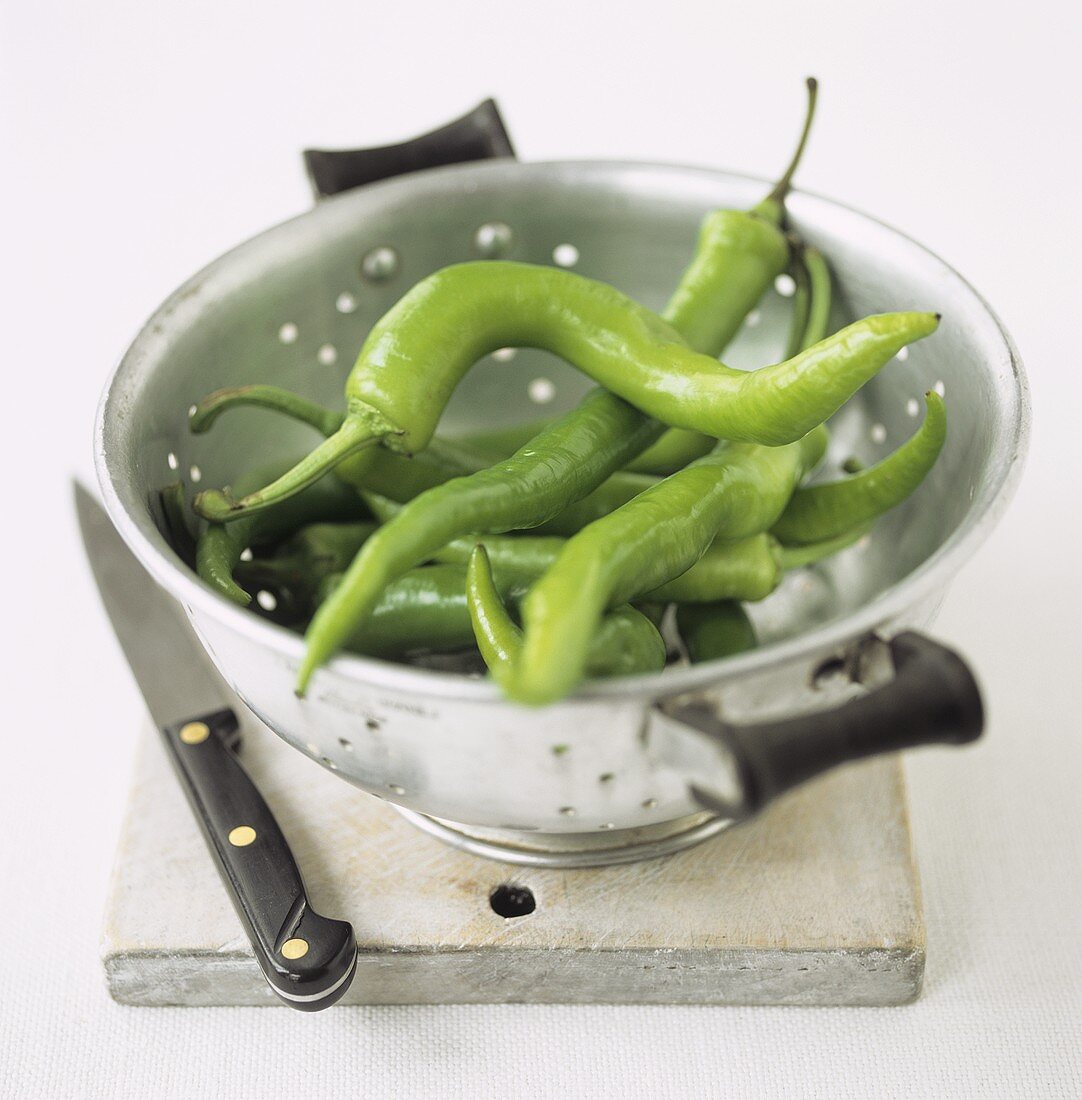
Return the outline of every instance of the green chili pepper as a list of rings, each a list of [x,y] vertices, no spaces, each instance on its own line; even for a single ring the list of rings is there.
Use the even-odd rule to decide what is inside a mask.
[[[671,426],[691,428],[716,437],[778,445],[794,441],[829,417],[904,346],[933,332],[939,320],[934,314],[911,312],[865,318],[786,362],[750,372],[738,371],[686,347],[673,327],[614,289],[564,270],[499,261],[482,261],[447,267],[419,283],[373,329],[347,382],[348,413],[342,427],[280,479],[236,502],[216,489],[199,494],[194,506],[206,519],[232,520],[293,494],[360,449],[377,441],[406,454],[425,449],[452,389],[475,360],[495,348],[512,344],[544,348],[561,356],[646,413]],[[416,364],[425,363],[426,375],[418,375]]]
[[[184,486],[182,482],[176,481],[162,488],[159,492],[164,528],[163,533],[181,559],[189,566],[194,566],[196,547],[196,541],[188,524]]]
[[[626,606],[617,608],[601,620],[584,653],[583,663],[588,675],[599,676],[627,675],[663,669],[666,658],[665,644],[653,622],[633,608]],[[466,578],[466,591],[471,620],[479,649],[494,678],[502,684],[506,674],[517,666],[521,659],[523,633],[507,613],[493,574],[484,546],[476,547],[471,557]]]
[[[911,438],[886,458],[842,481],[805,487],[796,491],[772,530],[781,542],[801,544],[820,541],[838,536],[858,525],[865,524],[907,499],[921,483],[938,458],[946,439],[947,417],[944,401],[933,391],[925,394],[927,409],[923,424]]]
[[[730,599],[755,601],[763,599],[774,591],[785,571],[815,562],[850,545],[868,530],[864,524],[836,538],[800,547],[784,547],[771,535],[762,533],[740,540],[727,542],[716,540],[690,569],[644,596],[651,600],[680,603],[706,603]],[[491,535],[483,537],[487,555],[499,575],[528,585],[542,575],[557,559],[567,544],[566,538],[551,536],[516,535]],[[436,561],[466,564],[481,536],[472,535],[452,540],[431,555]],[[401,506],[375,494],[364,493],[364,498],[373,514],[382,522],[387,522],[401,511]]]
[[[684,429],[668,429],[655,443],[625,465],[626,472],[667,475],[710,451],[717,441],[700,433]],[[455,437],[455,441],[487,454],[494,460],[506,457],[527,443],[552,422],[552,417],[495,429],[474,431]]]
[[[655,590],[692,567],[716,536],[728,539],[745,538],[767,529],[780,515],[799,480],[820,460],[825,445],[826,429],[819,428],[797,443],[771,448],[748,444],[726,443],[570,538],[557,560],[528,593],[522,604],[524,635],[520,658],[503,671],[500,681],[512,699],[537,706],[561,698],[574,688],[584,674],[585,656],[604,611]]]
[[[795,253],[795,268],[796,290],[794,296],[794,311],[789,340],[785,354],[786,358],[790,358],[804,348],[820,341],[827,335],[832,299],[831,274],[825,258],[818,250],[806,245],[799,245]]]
[[[359,654],[389,659],[422,653],[450,652],[475,648],[476,641],[466,597],[466,566],[443,564],[413,569],[386,588],[364,628],[348,641],[346,648]],[[587,664],[593,676],[609,676],[661,667],[665,661],[663,644],[658,665],[657,648],[660,636],[654,641],[640,623],[627,616],[613,616],[597,635]],[[501,599],[516,600],[523,588],[513,579],[497,574],[493,585]],[[332,574],[322,584],[322,595],[329,598],[341,580]]]
[[[618,471],[611,475],[595,489],[584,497],[568,505],[555,516],[532,528],[542,535],[572,535],[597,519],[610,513],[647,489],[657,484],[659,479],[650,475]]]
[[[728,345],[766,290],[788,265],[790,252],[782,227],[786,218],[784,204],[807,142],[815,112],[817,82],[808,78],[808,106],[800,139],[788,166],[768,196],[748,212],[721,209],[708,213],[702,225],[696,255],[668,309],[669,319],[693,347],[721,349]],[[733,438],[728,432],[718,435]]]
[[[488,454],[493,460],[507,457],[528,443],[538,434],[553,423],[556,418],[548,417],[492,429],[477,429],[455,437],[455,441],[480,452]]]
[[[704,605],[686,605],[677,609],[676,617],[677,629],[688,653],[689,659],[694,663],[724,658],[755,648],[758,643],[754,628],[741,604],[732,600]]]
[[[747,316],[786,267],[790,257],[790,244],[783,231],[787,218],[785,202],[804,152],[815,113],[818,87],[815,78],[807,78],[808,101],[801,135],[788,165],[768,196],[749,211],[717,210],[708,214],[701,227],[696,255],[669,307],[668,317],[687,338],[691,347],[718,356],[736,335]],[[669,474],[709,452],[717,441],[709,434],[673,428],[628,468],[641,472]],[[804,323],[793,326],[799,340],[803,339]]]
[[[247,589],[265,588],[288,591],[292,604],[304,619],[309,618],[316,606],[321,583],[327,575],[339,573],[346,568],[364,542],[377,528],[372,522],[349,523],[316,523],[305,526],[275,548],[272,554],[254,556],[251,561],[239,563],[234,571],[235,579]]]
[[[475,647],[475,642],[465,592],[465,567],[461,565],[441,564],[413,569],[397,579],[382,592],[363,631],[358,631],[346,641],[346,648],[364,655],[390,658],[421,651],[446,652]],[[341,582],[341,575],[332,575],[324,579],[320,594],[324,600],[331,598]],[[522,589],[501,579],[496,582],[502,598],[511,598]]]
[[[235,524],[209,523],[198,537],[196,551],[196,569],[201,579],[234,602],[247,607],[252,597],[232,577],[245,549],[270,544],[313,522],[357,519],[365,514],[365,507],[355,491],[336,479],[322,478],[279,506]],[[274,475],[262,468],[237,479],[238,489],[247,484],[265,484],[268,476]],[[274,469],[289,469],[293,462],[278,463]]]
[[[696,459],[708,453],[716,444],[717,440],[699,432],[673,428],[667,430],[654,444],[625,467],[630,472],[660,475],[667,475],[675,472]]]

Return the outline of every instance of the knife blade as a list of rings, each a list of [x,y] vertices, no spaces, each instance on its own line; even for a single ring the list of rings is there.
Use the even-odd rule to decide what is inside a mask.
[[[356,969],[356,942],[351,924],[321,916],[311,908],[297,863],[271,811],[237,757],[239,723],[228,703],[229,693],[178,604],[150,576],[124,542],[104,510],[84,487],[74,482],[75,507],[89,564],[114,632],[169,755],[268,983],[284,1003],[306,1012],[333,1005],[347,990]]]

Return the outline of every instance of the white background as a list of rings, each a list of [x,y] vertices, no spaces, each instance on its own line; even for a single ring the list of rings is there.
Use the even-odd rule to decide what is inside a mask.
[[[0,1091],[4,1096],[611,1095],[1077,1095],[1080,1033],[1079,687],[1080,283],[1078,83],[1068,81],[1082,46],[1077,4],[864,0],[809,3],[329,3],[7,2],[0,6],[0,217],[0,376],[5,704],[0,730],[0,879],[3,889]],[[276,1010],[141,1010],[117,1008],[105,995],[95,941],[141,706],[108,631],[77,547],[65,479],[91,476],[90,431],[97,394],[130,335],[168,291],[219,251],[309,204],[296,152],[305,145],[366,145],[399,139],[456,116],[489,93],[499,98],[523,159],[606,156],[704,163],[772,175],[783,160],[802,105],[801,77],[814,71],[824,83],[820,117],[799,183],[872,212],[931,246],[968,276],[999,310],[1030,368],[1035,408],[1032,454],[1021,490],[1005,521],[956,582],[938,626],[982,671],[992,718],[986,742],[966,753],[924,752],[908,767],[930,937],[925,998],[904,1010],[848,1010],[493,1007],[335,1011],[314,1019]]]

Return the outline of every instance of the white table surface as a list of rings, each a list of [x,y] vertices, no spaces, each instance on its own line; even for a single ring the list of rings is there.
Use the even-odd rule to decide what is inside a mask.
[[[4,151],[0,315],[3,472],[6,688],[0,780],[0,875],[4,896],[0,1093],[4,1096],[330,1096],[1077,1095],[1080,1039],[1079,595],[1080,237],[1077,59],[1081,36],[1076,3],[946,4],[926,0],[723,5],[673,0],[663,4],[260,3],[37,3],[0,5],[0,147]],[[797,123],[805,71],[823,79],[822,111],[800,183],[874,212],[930,245],[967,274],[999,310],[1029,365],[1035,408],[1033,447],[1023,486],[1005,521],[953,586],[937,628],[981,670],[992,717],[986,741],[968,752],[925,751],[908,766],[930,941],[926,995],[915,1007],[886,1010],[494,1007],[345,1010],[310,1018],[275,1010],[123,1010],[106,998],[96,947],[101,909],[141,711],[78,552],[66,478],[91,475],[89,426],[108,369],[139,323],[176,283],[225,247],[308,205],[298,149],[396,140],[458,114],[489,93],[499,97],[523,159],[595,155],[714,164],[770,174],[780,166]]]

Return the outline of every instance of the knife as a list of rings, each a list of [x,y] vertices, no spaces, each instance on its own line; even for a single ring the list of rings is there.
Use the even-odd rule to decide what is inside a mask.
[[[285,1004],[302,1011],[316,1011],[333,1005],[347,991],[356,970],[357,948],[351,924],[321,916],[311,908],[297,863],[270,809],[238,759],[239,729],[236,715],[227,703],[228,689],[211,664],[180,607],[154,581],[123,542],[103,508],[82,485],[74,483],[75,506],[88,560],[108,617],[153,720],[163,737],[169,756],[270,987]]]

